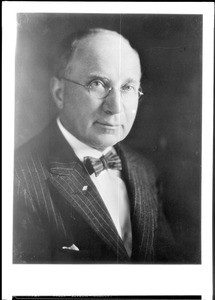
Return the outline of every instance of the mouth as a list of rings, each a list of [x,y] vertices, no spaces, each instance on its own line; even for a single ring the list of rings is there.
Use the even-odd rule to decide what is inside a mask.
[[[96,124],[100,125],[105,127],[116,128],[120,126],[120,124],[111,123],[107,122],[104,122],[96,121]]]
[[[108,128],[111,129],[116,129],[120,127],[122,125],[118,124],[117,124],[105,122],[96,121],[95,123],[102,127]]]

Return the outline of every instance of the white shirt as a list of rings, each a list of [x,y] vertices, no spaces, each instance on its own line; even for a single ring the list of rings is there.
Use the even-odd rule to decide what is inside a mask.
[[[126,249],[129,256],[131,256],[132,242],[132,234],[130,216],[130,211],[128,195],[126,187],[124,182],[121,178],[121,172],[117,170],[108,169],[103,171],[96,177],[94,173],[90,176],[102,198],[109,212],[115,226],[118,232],[124,243]],[[57,123],[61,132],[74,151],[78,158],[83,162],[85,156],[91,156],[97,158],[99,158],[111,150],[112,152],[116,153],[115,149],[112,147],[107,148],[102,152],[88,146],[80,141],[75,137],[67,130],[65,128],[57,117]]]

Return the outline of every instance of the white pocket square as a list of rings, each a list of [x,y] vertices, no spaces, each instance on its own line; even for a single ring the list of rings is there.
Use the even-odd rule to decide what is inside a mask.
[[[68,246],[63,246],[62,249],[70,250],[79,251],[79,248],[74,244],[70,245],[72,246],[66,247]]]

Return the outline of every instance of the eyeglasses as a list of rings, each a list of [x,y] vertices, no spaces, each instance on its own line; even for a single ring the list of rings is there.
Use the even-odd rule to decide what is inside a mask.
[[[63,77],[60,78],[67,81],[68,81],[83,87],[88,90],[89,94],[93,97],[98,99],[102,99],[107,97],[113,89],[114,88],[100,79],[95,79],[91,81],[88,85],[84,85],[70,79]],[[130,98],[135,98],[137,95],[139,99],[143,94],[144,94],[141,87],[137,88],[137,87],[128,83],[129,84],[124,85],[120,90],[124,98],[125,97]]]

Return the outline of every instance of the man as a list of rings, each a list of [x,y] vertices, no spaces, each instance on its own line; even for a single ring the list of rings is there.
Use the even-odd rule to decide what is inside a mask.
[[[55,76],[51,80],[51,92],[59,111],[59,116],[40,134],[18,150],[15,155],[14,225],[14,263],[144,263],[164,261],[170,243],[171,235],[160,208],[157,196],[156,182],[151,167],[145,159],[135,154],[120,143],[128,134],[133,124],[137,111],[139,99],[142,94],[140,86],[141,72],[139,56],[126,39],[115,32],[102,29],[91,29],[66,40],[62,48],[59,63],[56,68]]]

